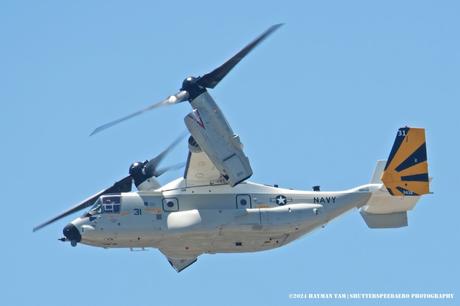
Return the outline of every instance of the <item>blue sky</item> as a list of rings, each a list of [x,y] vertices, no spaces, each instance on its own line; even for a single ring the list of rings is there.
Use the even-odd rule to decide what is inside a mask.
[[[459,207],[456,193],[458,184],[459,120],[460,77],[459,8],[458,1],[233,1],[223,4],[213,1],[4,1],[0,2],[0,111],[2,209],[0,295],[1,305],[216,305],[232,305],[377,304],[371,301],[327,301],[289,300],[289,292],[447,292],[459,294]],[[190,268],[177,275],[158,251],[105,250],[83,246],[73,248],[56,240],[69,218],[32,234],[32,227],[127,174],[130,163],[156,155],[185,129],[182,118],[191,110],[187,103],[155,111],[93,137],[87,137],[94,127],[146,106],[176,91],[185,77],[209,72],[272,24],[287,23],[243,61],[212,93],[241,139],[254,169],[253,181],[303,189],[320,184],[323,190],[344,189],[368,182],[377,159],[387,158],[397,129],[404,125],[426,127],[429,165],[433,195],[424,197],[409,215],[409,228],[386,230],[369,230],[356,211],[285,247],[263,253],[204,255]],[[167,158],[170,163],[184,161],[187,153],[185,142]],[[162,176],[162,183],[181,175],[179,171]],[[399,304],[430,304],[434,301],[404,301]],[[439,305],[459,303],[455,301],[439,301]],[[378,301],[382,304],[398,304],[394,301]]]

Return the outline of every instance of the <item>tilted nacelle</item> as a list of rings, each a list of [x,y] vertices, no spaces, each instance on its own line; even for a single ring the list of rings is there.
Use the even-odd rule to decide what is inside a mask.
[[[188,129],[201,150],[204,151],[215,166],[232,187],[250,177],[253,173],[248,159],[242,149],[242,145],[238,137],[233,131],[217,105],[210,95],[206,92],[203,93],[190,102],[194,110],[184,118],[185,123]]]
[[[143,162],[135,162],[131,165],[129,169],[129,173],[133,179],[135,185],[139,191],[151,190],[155,190],[161,186],[154,176],[151,174],[147,174],[145,170],[145,165],[149,162],[147,161]]]

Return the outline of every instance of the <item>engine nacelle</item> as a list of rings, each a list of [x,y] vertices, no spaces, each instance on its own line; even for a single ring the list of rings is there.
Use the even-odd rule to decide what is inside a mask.
[[[137,189],[140,191],[155,190],[161,187],[161,186],[157,180],[153,177],[147,179],[137,186]]]
[[[191,102],[193,109],[184,119],[186,125],[198,147],[206,153],[215,166],[227,180],[230,185],[234,186],[250,177],[253,173],[248,159],[245,155],[242,149],[242,145],[237,134],[236,136],[216,103],[208,93],[204,92],[193,100]]]
[[[161,185],[158,182],[154,177],[148,177],[145,173],[144,168],[145,170],[145,164],[149,161],[144,161],[146,162],[135,162],[131,165],[129,169],[129,173],[131,176],[137,189],[141,191],[152,190],[158,189]]]

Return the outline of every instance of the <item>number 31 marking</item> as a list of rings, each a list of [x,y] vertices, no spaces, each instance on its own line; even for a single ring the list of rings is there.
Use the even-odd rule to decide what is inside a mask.
[[[142,210],[138,208],[133,209],[134,211],[134,215],[142,215]]]

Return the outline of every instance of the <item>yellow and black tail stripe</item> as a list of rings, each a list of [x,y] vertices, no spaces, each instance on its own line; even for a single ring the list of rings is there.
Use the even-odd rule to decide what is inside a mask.
[[[388,159],[381,179],[390,194],[397,196],[405,195],[406,196],[416,196],[429,193],[429,183],[428,168],[426,148],[425,131],[423,128],[413,128],[405,127],[399,129],[394,143]]]

